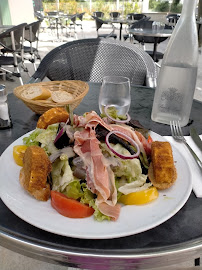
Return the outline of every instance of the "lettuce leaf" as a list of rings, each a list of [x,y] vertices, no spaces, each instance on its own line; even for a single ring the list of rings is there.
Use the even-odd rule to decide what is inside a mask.
[[[38,136],[40,134],[45,130],[37,128],[27,137],[25,137],[23,138],[23,142],[26,146],[30,146],[34,145],[38,146],[40,145],[39,141],[36,140],[36,139]]]
[[[119,161],[118,166],[112,166],[112,169],[115,175],[116,179],[119,178],[124,182],[124,181],[129,183],[133,181],[136,181],[142,174],[142,170],[140,161],[138,158],[130,159],[123,159],[116,157],[118,160]],[[130,155],[129,151],[119,144],[115,144],[114,146],[113,144],[113,149],[117,152],[123,155]],[[108,149],[110,148],[106,147],[106,144],[101,144],[101,146],[104,151],[104,152],[108,151],[109,155],[111,155],[116,156]],[[107,159],[106,155],[105,153],[105,156]]]
[[[69,183],[73,182],[75,179],[72,171],[68,161],[68,158],[64,159],[62,157],[62,161],[59,157],[52,165],[52,169],[51,173],[52,179],[52,189],[61,192],[63,192]]]
[[[95,198],[93,193],[89,190],[88,189],[85,183],[83,183],[82,186],[83,192],[83,196],[80,201],[81,202],[85,204],[87,204],[95,210],[94,212],[94,216],[95,220],[100,221],[100,222],[104,220],[109,220],[110,222],[110,217],[105,215],[100,212],[95,202]]]
[[[58,128],[58,124],[52,124],[47,127],[47,129],[40,129],[36,128],[29,136],[30,137],[26,137],[23,139],[23,143],[28,146],[35,145],[42,147],[46,152],[49,156],[50,155],[56,151],[57,151],[57,149],[54,144],[54,140],[56,136]]]
[[[82,197],[83,195],[83,191],[81,187],[80,181],[78,180],[76,180],[74,181],[67,185],[67,186],[64,192],[63,193],[69,198],[76,199],[76,200]]]

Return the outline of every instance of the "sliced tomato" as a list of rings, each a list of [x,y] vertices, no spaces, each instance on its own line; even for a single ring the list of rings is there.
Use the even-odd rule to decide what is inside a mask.
[[[62,215],[71,218],[85,218],[90,216],[94,213],[94,209],[75,200],[67,197],[63,194],[57,191],[51,191],[51,203],[52,207]]]
[[[147,140],[149,144],[150,142],[150,145],[153,141],[152,137],[149,135]]]

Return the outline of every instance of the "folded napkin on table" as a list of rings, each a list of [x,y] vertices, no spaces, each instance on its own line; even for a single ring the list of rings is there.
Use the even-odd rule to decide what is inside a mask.
[[[202,198],[202,171],[197,164],[195,160],[184,143],[181,143],[176,141],[170,136],[164,136],[164,138],[174,145],[180,152],[183,155],[187,162],[189,166],[191,174],[192,180],[192,185],[193,191],[198,198]],[[186,141],[197,155],[200,160],[202,161],[202,151],[199,149],[190,136],[185,136]],[[201,140],[202,139],[202,135],[200,135]]]

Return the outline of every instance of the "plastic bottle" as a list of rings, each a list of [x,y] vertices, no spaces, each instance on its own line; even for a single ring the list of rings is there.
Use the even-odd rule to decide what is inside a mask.
[[[12,125],[11,119],[10,117],[8,105],[7,100],[7,93],[4,85],[1,84],[0,87],[0,129],[10,128]]]
[[[155,93],[151,117],[153,121],[160,122],[160,123],[169,124],[171,120],[179,120],[181,125],[184,126],[188,124],[190,114],[191,110],[196,83],[197,76],[198,56],[198,38],[196,24],[195,9],[197,0],[184,0],[183,5],[182,13],[176,25],[166,49],[157,81],[157,87]]]

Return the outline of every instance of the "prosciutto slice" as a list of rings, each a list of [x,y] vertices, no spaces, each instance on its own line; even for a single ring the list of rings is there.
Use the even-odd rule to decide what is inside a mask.
[[[102,124],[108,129],[112,129],[94,112],[89,113],[84,117],[77,118],[75,124],[79,127],[84,124],[84,130],[80,131],[76,131],[74,134],[75,143],[74,150],[82,159],[86,168],[87,180],[86,178],[88,187],[91,191],[97,195],[96,203],[100,211],[104,214],[111,217],[112,220],[117,220],[119,216],[120,212],[120,206],[117,202],[117,191],[115,185],[114,173],[112,171],[99,146],[100,142],[96,137],[95,128],[98,124]]]

